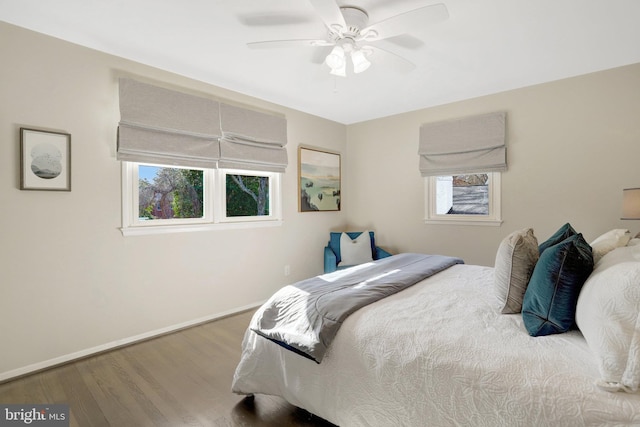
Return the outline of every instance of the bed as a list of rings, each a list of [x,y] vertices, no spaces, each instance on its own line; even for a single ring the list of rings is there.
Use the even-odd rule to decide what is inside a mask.
[[[640,267],[640,246],[627,246],[629,239],[620,239],[616,231],[613,245],[611,236],[607,237],[605,254],[599,253],[591,272],[581,285],[574,305],[576,322],[581,329],[574,327],[565,332],[531,337],[522,312],[504,314],[510,296],[497,296],[498,255],[495,268],[456,263],[406,288],[360,308],[346,317],[319,363],[255,332],[261,309],[257,312],[244,337],[241,360],[234,375],[232,390],[241,395],[266,394],[280,396],[292,404],[339,426],[525,426],[640,425]],[[524,245],[511,235],[505,241],[515,265]],[[526,280],[531,281],[542,259],[534,255],[533,270]],[[622,284],[610,286],[612,278]],[[526,237],[528,230],[516,233]]]

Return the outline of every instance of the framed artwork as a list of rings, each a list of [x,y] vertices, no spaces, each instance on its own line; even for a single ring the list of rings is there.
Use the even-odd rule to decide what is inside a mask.
[[[340,154],[309,147],[299,146],[298,152],[299,190],[299,212],[340,211],[341,201],[341,163]]]
[[[20,128],[20,155],[21,169],[20,190],[28,190],[71,191],[71,135],[66,133],[54,132],[24,128]]]

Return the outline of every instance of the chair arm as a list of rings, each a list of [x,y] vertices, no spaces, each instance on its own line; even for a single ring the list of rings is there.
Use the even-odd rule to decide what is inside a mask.
[[[329,245],[324,248],[324,272],[329,273],[337,270],[337,257]]]
[[[376,247],[376,259],[380,259],[392,256],[392,254],[379,247]]]

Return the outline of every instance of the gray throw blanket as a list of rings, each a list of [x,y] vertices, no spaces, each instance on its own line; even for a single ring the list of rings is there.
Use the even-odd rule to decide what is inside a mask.
[[[403,253],[369,263],[315,277],[284,287],[273,295],[258,311],[254,316],[250,328],[260,335],[294,352],[320,363],[343,321],[352,313],[365,306],[404,289],[455,264],[462,264],[463,260],[453,257],[408,253]]]

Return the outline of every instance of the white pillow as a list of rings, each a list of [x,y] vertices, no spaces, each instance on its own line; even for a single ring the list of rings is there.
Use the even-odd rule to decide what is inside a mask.
[[[533,229],[529,228],[516,231],[504,238],[501,243],[496,254],[494,273],[494,288],[501,305],[501,313],[506,314],[520,313],[522,309],[523,298],[531,276],[539,257],[538,241],[534,234]]]
[[[338,265],[343,267],[346,266],[356,265],[373,261],[370,236],[369,231],[364,231],[354,239],[351,239],[347,233],[342,233],[340,237],[340,249],[341,261]]]
[[[627,246],[633,246],[640,245],[640,238],[631,238],[627,244]]]
[[[607,253],[618,247],[626,246],[631,238],[630,231],[626,229],[613,229],[603,234],[591,242],[590,245],[592,248],[594,260],[594,265]]]
[[[604,255],[582,288],[577,304],[576,313],[576,322],[597,360],[602,379],[597,383],[601,388],[611,391],[639,392],[640,388],[640,246],[619,247]]]

